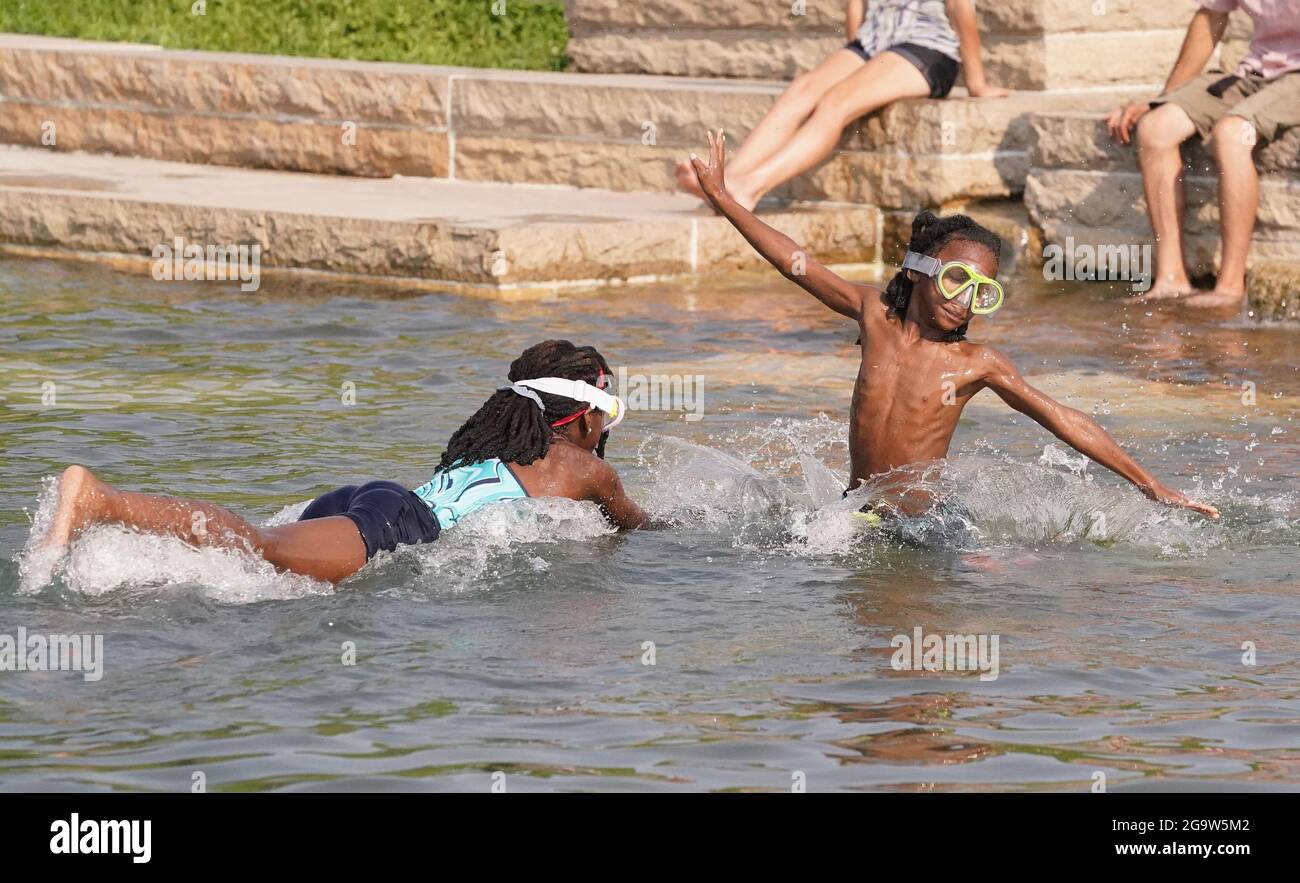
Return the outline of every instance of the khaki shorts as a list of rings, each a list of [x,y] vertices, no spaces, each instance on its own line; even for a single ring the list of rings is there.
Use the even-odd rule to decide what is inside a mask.
[[[1208,138],[1215,124],[1228,115],[1241,116],[1251,123],[1262,140],[1272,140],[1282,128],[1300,125],[1300,72],[1289,72],[1271,80],[1255,77],[1239,77],[1232,74],[1215,73],[1203,75],[1151,102],[1152,108],[1164,103],[1170,103],[1184,109],[1202,138]]]

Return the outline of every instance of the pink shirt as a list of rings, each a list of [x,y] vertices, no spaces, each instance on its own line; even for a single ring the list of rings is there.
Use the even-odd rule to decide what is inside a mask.
[[[1237,75],[1245,76],[1253,72],[1270,79],[1292,71],[1300,70],[1300,0],[1201,0],[1201,7],[1212,12],[1227,13],[1240,9],[1247,13],[1253,21],[1254,30],[1248,55],[1238,65]]]

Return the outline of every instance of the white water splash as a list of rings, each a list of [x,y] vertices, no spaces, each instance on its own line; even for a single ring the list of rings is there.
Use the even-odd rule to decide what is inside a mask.
[[[229,550],[193,547],[176,538],[143,533],[114,525],[100,525],[87,530],[66,548],[42,548],[41,543],[51,525],[58,500],[58,478],[44,477],[27,544],[18,556],[19,593],[32,594],[58,580],[68,589],[94,597],[123,588],[164,589],[200,585],[208,598],[228,603],[248,603],[258,601],[288,599],[333,592],[333,586],[304,576],[279,571],[257,555]],[[269,526],[294,521],[309,501],[284,508],[265,524]]]
[[[31,593],[50,583],[62,557],[62,550],[55,548],[42,548],[41,544],[51,526],[58,499],[58,479],[53,476],[45,476],[42,480],[42,489],[38,497],[35,512],[30,514],[32,525],[26,545],[17,557],[20,593]]]
[[[499,581],[517,573],[542,574],[550,570],[551,561],[565,545],[587,543],[617,533],[595,504],[560,498],[530,498],[490,505],[468,515],[431,544],[399,548],[394,553],[381,553],[371,565],[379,569],[413,564],[418,571],[413,580],[415,589],[436,593],[489,590]]]
[[[1199,556],[1231,542],[1274,544],[1296,534],[1294,496],[1260,498],[1217,490],[1213,501],[1230,507],[1234,528],[1151,502],[1125,484],[1086,472],[1086,463],[1049,443],[1034,465],[999,455],[965,455],[911,470],[901,479],[904,489],[957,503],[940,505],[918,516],[889,518],[888,530],[869,525],[854,512],[869,501],[880,510],[880,490],[900,485],[899,473],[881,477],[843,497],[847,426],[823,416],[808,420],[781,420],[733,432],[710,446],[671,437],[649,438],[638,451],[638,468],[624,475],[632,496],[672,530],[730,540],[731,546],[765,555],[819,557],[868,554],[908,540],[945,547],[1020,548],[1050,544],[1087,544],[1102,550],[1118,543],[1149,550],[1154,557]],[[526,575],[545,580],[558,560],[603,566],[618,547],[603,540],[614,532],[595,505],[562,499],[528,499],[487,507],[469,516],[429,546],[410,547],[379,556],[357,579],[391,587],[399,570],[398,589],[436,592],[491,589],[496,580]],[[333,589],[308,578],[279,573],[255,556],[213,549],[195,549],[177,540],[101,525],[74,542],[65,559],[51,561],[34,547],[50,522],[55,502],[55,480],[47,478],[33,519],[32,538],[18,560],[23,592],[37,591],[57,578],[71,590],[98,595],[123,587],[201,586],[209,597],[231,603],[319,594]],[[267,526],[294,522],[308,503],[286,507],[266,521]]]
[[[72,544],[60,575],[67,588],[89,595],[101,595],[122,588],[174,589],[183,586],[201,586],[205,596],[226,603],[239,604],[269,600],[282,600],[333,593],[333,585],[304,576],[280,571],[259,556],[238,551],[190,546],[177,538],[146,534],[113,525],[100,525],[87,531]]]

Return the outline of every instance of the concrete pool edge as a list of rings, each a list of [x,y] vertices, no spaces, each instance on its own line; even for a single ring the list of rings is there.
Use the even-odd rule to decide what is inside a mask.
[[[54,256],[70,253],[135,257],[146,263],[177,240],[202,247],[257,246],[260,270],[312,270],[361,277],[401,277],[499,294],[603,285],[758,269],[767,266],[725,219],[707,213],[693,197],[628,193],[550,186],[456,182],[417,178],[368,179],[194,165],[128,158],[60,153],[12,147],[0,150],[0,242]],[[830,205],[787,208],[765,214],[767,221],[804,244],[811,254],[830,264],[875,264],[879,259],[883,217],[875,206]]]
[[[701,278],[698,274],[655,274],[621,279],[595,279],[513,284],[499,286],[411,276],[359,274],[311,268],[271,266],[260,271],[264,277],[274,280],[320,280],[330,282],[370,285],[391,295],[403,292],[440,293],[505,301],[543,300],[598,288],[634,288],[661,283],[690,283]],[[154,259],[148,256],[108,252],[96,252],[24,245],[0,242],[0,259],[52,260],[94,264],[121,273],[149,276]],[[829,268],[850,278],[868,277],[878,272],[878,263],[830,263]],[[771,271],[761,266],[729,273],[729,278],[770,276]],[[223,280],[235,285],[239,280]]]

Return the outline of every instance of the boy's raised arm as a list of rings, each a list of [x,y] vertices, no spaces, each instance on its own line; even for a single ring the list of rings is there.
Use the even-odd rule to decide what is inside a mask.
[[[702,189],[712,205],[733,224],[752,246],[784,276],[810,293],[832,310],[857,320],[861,315],[864,293],[870,289],[843,279],[812,258],[792,239],[763,222],[735,201],[725,187],[724,175],[725,159],[725,134],[720,129],[716,134],[709,131],[710,156],[707,162],[691,153],[691,161]]]
[[[1027,383],[1011,361],[999,352],[989,349],[990,367],[983,382],[1014,409],[1030,417],[1074,449],[1133,483],[1150,498],[1172,506],[1187,508],[1217,519],[1217,509],[1211,505],[1192,500],[1180,492],[1167,487],[1123,450],[1096,421],[1082,412],[1059,403]]]

